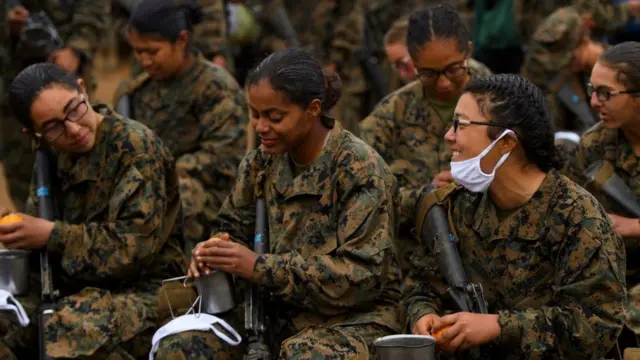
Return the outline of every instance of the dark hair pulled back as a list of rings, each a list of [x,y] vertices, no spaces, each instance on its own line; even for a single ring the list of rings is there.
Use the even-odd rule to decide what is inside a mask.
[[[635,42],[630,41],[626,42],[623,42],[608,49],[601,55],[598,61],[610,68],[616,71],[616,79],[630,91],[640,91],[640,42]]]
[[[82,91],[77,82],[78,78],[67,71],[51,63],[38,63],[29,66],[21,71],[11,83],[8,90],[8,101],[15,116],[20,123],[28,129],[33,130],[33,126],[31,114],[31,108],[35,100],[43,90],[56,86],[60,86],[72,90]]]
[[[203,11],[198,1],[194,0],[186,0],[178,2],[174,0],[142,0],[136,5],[131,14],[128,23],[129,29],[133,29],[140,34],[155,34],[172,42],[176,42],[182,30],[193,31],[193,26],[203,21],[204,16]]]
[[[448,3],[443,3],[415,11],[409,16],[409,22],[407,32],[407,47],[410,54],[414,60],[417,58],[419,50],[427,44],[435,39],[452,40],[457,42],[458,49],[462,52],[466,52],[471,38],[471,34],[469,30],[454,7]]]
[[[260,81],[265,80],[277,91],[281,92],[294,104],[306,109],[314,99],[319,99],[322,104],[322,122],[328,128],[333,128],[335,123],[335,117],[331,114],[331,110],[339,101],[341,94],[342,83],[338,74],[332,71],[323,70],[321,64],[309,53],[303,50],[295,48],[292,48],[273,53],[266,58],[254,69],[249,74],[247,80],[247,86],[257,85]]]
[[[469,93],[475,98],[483,114],[492,122],[499,123],[514,131],[524,150],[525,157],[543,171],[547,172],[551,169],[561,169],[564,162],[563,156],[555,145],[555,132],[544,93],[539,88],[523,77],[511,74],[499,74],[473,80],[466,87],[464,93]],[[494,141],[505,129],[500,127],[488,127],[489,137]]]

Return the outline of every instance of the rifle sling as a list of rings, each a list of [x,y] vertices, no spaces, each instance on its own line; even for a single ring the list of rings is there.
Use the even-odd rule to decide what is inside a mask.
[[[444,205],[447,209],[450,224],[452,224],[451,207],[449,203],[446,203],[449,196],[458,189],[458,185],[454,183],[448,185],[432,191],[425,195],[418,205],[418,214],[416,220],[416,234],[421,237],[423,224],[427,214],[432,207],[437,204]],[[457,238],[455,232],[455,228],[451,226],[451,230]]]

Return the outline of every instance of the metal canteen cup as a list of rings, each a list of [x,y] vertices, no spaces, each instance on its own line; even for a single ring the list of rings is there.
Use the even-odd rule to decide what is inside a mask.
[[[432,336],[418,335],[391,335],[376,339],[374,343],[376,350],[378,360],[435,360],[435,340]]]

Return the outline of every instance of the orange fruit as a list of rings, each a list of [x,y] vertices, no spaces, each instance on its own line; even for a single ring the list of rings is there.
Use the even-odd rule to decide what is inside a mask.
[[[24,220],[22,217],[16,214],[10,214],[5,216],[0,219],[0,225],[5,225],[22,221]]]
[[[435,332],[433,335],[434,338],[437,339],[450,327],[444,327]]]

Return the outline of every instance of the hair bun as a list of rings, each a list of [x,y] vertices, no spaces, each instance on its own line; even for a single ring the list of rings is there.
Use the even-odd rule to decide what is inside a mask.
[[[341,96],[342,88],[342,82],[339,76],[336,72],[329,70],[324,69],[323,72],[325,87],[325,97],[323,107],[325,112],[329,111],[336,105],[339,100]]]
[[[195,0],[187,0],[182,4],[182,8],[186,10],[187,18],[191,25],[195,25],[201,23],[204,18],[204,12],[199,2]]]

